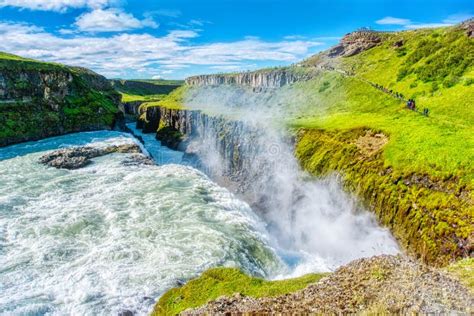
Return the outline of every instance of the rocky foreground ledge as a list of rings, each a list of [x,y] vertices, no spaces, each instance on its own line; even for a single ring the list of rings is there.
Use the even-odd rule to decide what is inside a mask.
[[[250,315],[287,314],[354,314],[363,312],[370,314],[410,314],[414,313],[429,314],[442,314],[451,313],[463,315],[473,314],[474,296],[467,288],[444,272],[421,264],[402,256],[378,256],[370,258],[356,260],[317,282],[297,292],[275,297],[254,298],[238,293],[231,297],[221,297],[197,309],[183,311],[181,315],[238,315],[246,314]]]
[[[113,145],[101,148],[88,146],[78,147],[74,147],[56,150],[40,157],[39,162],[45,165],[61,169],[69,169],[69,170],[81,168],[91,163],[91,159],[113,153],[131,153],[135,155],[127,158],[123,163],[127,165],[144,164],[150,165],[155,163],[150,158],[142,154],[141,148],[136,144],[123,144],[121,145]]]

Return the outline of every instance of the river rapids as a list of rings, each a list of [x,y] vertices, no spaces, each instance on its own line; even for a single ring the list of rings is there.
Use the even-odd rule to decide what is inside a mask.
[[[157,299],[168,289],[197,275],[204,270],[216,266],[238,267],[248,273],[268,278],[280,278],[309,272],[307,266],[313,272],[330,270],[335,267],[325,263],[324,254],[278,247],[267,224],[246,204],[226,189],[217,185],[201,172],[181,163],[182,154],[163,147],[156,140],[144,138],[146,151],[155,159],[156,165],[132,165],[123,163],[129,154],[116,153],[93,159],[93,163],[79,170],[60,170],[39,164],[37,159],[47,152],[62,147],[82,145],[100,146],[138,141],[130,135],[112,131],[78,133],[0,148],[0,314],[17,315],[109,315],[127,311],[140,315],[149,313]],[[374,225],[360,229],[367,231],[363,245],[368,248],[367,254],[396,253],[399,249],[387,230]],[[311,235],[311,226],[308,222],[306,235]],[[350,210],[337,210],[337,213],[350,213]],[[363,225],[364,221],[346,222]],[[333,245],[328,240],[319,242]],[[315,229],[325,229],[316,224]]]

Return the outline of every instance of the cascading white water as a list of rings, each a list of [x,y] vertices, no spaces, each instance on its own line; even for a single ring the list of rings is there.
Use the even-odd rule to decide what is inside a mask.
[[[268,229],[272,237],[272,245],[284,259],[289,266],[289,271],[276,277],[298,276],[305,273],[330,271],[355,259],[382,254],[396,254],[399,250],[396,242],[388,230],[379,226],[373,215],[361,207],[352,196],[343,191],[342,187],[334,176],[319,180],[311,179],[300,169],[291,146],[286,138],[285,122],[290,114],[298,112],[298,102],[306,96],[289,87],[284,90],[256,93],[246,88],[229,85],[196,87],[190,91],[186,103],[188,107],[214,114],[216,124],[207,123],[196,126],[195,136],[190,146],[191,150],[200,156],[205,171],[215,178],[236,178],[239,186],[244,185],[243,195],[254,202],[261,210],[261,216],[269,225]],[[236,167],[228,164],[236,155],[241,165]]]
[[[38,159],[45,151],[64,146],[89,144],[100,147],[105,142],[114,144],[133,141],[128,135],[106,131],[74,134],[0,149],[0,314],[17,315],[69,314],[82,315],[112,315],[126,309],[138,314],[148,314],[155,301],[163,291],[176,285],[177,279],[185,280],[212,266],[237,266],[250,273],[265,276],[273,275],[282,271],[281,261],[270,246],[264,225],[246,204],[237,199],[225,189],[216,185],[200,172],[189,167],[173,164],[157,166],[128,166],[121,163],[129,154],[113,154],[94,159],[93,164],[78,170],[59,170],[38,164]]]

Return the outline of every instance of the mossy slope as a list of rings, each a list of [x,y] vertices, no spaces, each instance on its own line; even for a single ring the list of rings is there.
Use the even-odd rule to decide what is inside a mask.
[[[199,277],[186,283],[183,287],[171,289],[162,296],[154,309],[152,315],[175,315],[189,308],[195,308],[205,304],[209,301],[214,300],[221,296],[230,296],[237,293],[255,298],[276,296],[297,291],[305,287],[309,284],[316,282],[324,276],[323,274],[312,274],[293,279],[277,281],[268,281],[258,278],[251,277],[233,268],[215,268],[206,271]]]
[[[318,176],[323,176],[335,172],[339,172],[347,189],[362,197],[365,202],[376,214],[380,222],[389,228],[408,252],[433,264],[443,265],[457,258],[469,255],[472,246],[469,239],[473,232],[472,201],[470,196],[471,188],[456,178],[438,178],[426,174],[406,173],[404,171],[384,164],[383,147],[368,154],[360,146],[360,140],[375,138],[378,132],[365,128],[344,131],[330,131],[311,129],[301,131],[297,142],[296,155],[304,169]]]
[[[474,88],[472,84],[474,76],[474,43],[460,26],[444,28],[417,30],[382,34],[383,41],[380,45],[354,56],[330,60],[334,71],[324,71],[310,82],[296,84],[295,88],[310,94],[317,91],[313,105],[309,105],[292,124],[294,128],[302,129],[295,153],[303,167],[318,177],[335,171],[340,173],[347,188],[361,196],[367,205],[375,211],[381,223],[391,228],[394,234],[407,250],[431,263],[443,265],[460,257],[469,256],[474,250],[474,205],[472,193],[474,182]],[[371,155],[364,155],[356,142],[367,133],[374,134],[382,133],[388,137],[388,143]],[[407,109],[403,101],[409,98],[415,99],[419,109],[430,108],[429,117]],[[325,60],[319,56],[304,62],[304,66],[311,67],[323,64]]]

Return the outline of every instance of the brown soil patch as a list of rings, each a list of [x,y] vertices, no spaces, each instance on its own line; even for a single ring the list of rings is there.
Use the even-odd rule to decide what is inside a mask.
[[[368,130],[365,135],[359,137],[356,141],[356,145],[361,152],[365,156],[370,157],[377,153],[378,151],[382,149],[384,145],[388,143],[388,138],[385,134],[381,133],[374,133]]]

